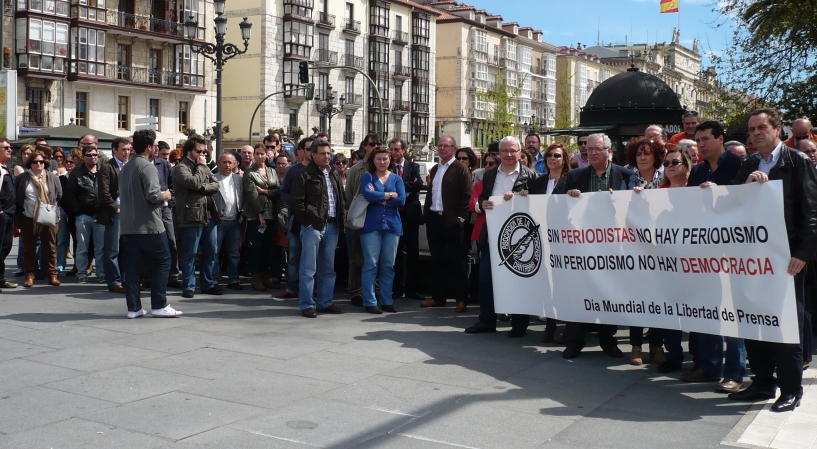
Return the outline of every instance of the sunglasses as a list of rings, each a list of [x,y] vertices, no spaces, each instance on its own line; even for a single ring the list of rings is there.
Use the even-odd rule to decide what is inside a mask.
[[[559,153],[556,153],[552,152],[550,153],[549,153],[545,156],[546,158],[561,159],[562,157],[563,156]]]
[[[31,161],[31,163],[32,165],[37,164],[43,164],[46,162],[43,160],[33,160],[35,161]]]
[[[347,163],[347,161],[343,160],[341,161],[335,161],[334,163],[337,165],[346,165]]]
[[[670,165],[675,166],[677,166],[683,164],[683,161],[676,159],[675,160],[669,161],[665,161],[663,164],[664,167],[669,167]]]
[[[0,147],[1,148],[5,150],[11,150],[11,146],[4,146]]]
[[[368,146],[379,146],[380,144],[381,143],[373,142],[369,142],[365,145]]]
[[[693,110],[694,111],[688,111],[683,114],[684,119],[685,118],[691,116],[693,116],[698,117],[699,113],[698,112]]]
[[[275,149],[278,147],[275,145],[266,145],[265,148],[268,149]]]
[[[192,149],[194,150],[189,150],[192,152],[197,154],[201,154],[205,153],[205,150],[198,150]]]
[[[65,158],[61,155],[57,155],[53,157],[56,159],[61,159]]]
[[[486,167],[493,167],[497,165],[497,163],[495,162],[486,162]]]
[[[73,166],[74,162],[73,160],[67,160],[66,159],[65,164],[72,164]]]
[[[94,158],[98,157],[98,154],[96,153],[94,154],[87,154],[83,156],[85,157],[89,157]]]
[[[469,159],[470,158],[466,156],[464,157],[458,157],[455,159],[462,161],[468,161]]]
[[[586,145],[587,143],[587,141],[580,141],[579,140],[578,145]]]

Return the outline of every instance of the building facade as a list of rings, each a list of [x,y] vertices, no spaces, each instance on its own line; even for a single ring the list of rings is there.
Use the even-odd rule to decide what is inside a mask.
[[[71,0],[16,0],[15,5],[13,34],[8,42],[14,67],[18,70],[18,124],[25,128],[47,128],[75,123],[112,134],[127,136],[135,132],[136,118],[158,117],[159,137],[174,146],[191,128],[202,134],[214,121],[215,99],[212,89],[212,68],[202,57],[192,52],[185,35],[183,22],[191,16],[198,20],[197,41],[203,42],[212,38],[208,24],[213,18],[212,4],[201,0]]]
[[[384,138],[399,137],[422,146],[429,141],[429,131],[434,115],[434,106],[429,99],[435,88],[434,56],[437,11],[410,1],[318,0],[252,0],[228,6],[228,15],[251,17],[251,22],[262,24],[263,42],[247,54],[229,62],[225,69],[224,121],[232,124],[237,134],[225,136],[225,147],[245,145],[250,132],[259,140],[272,128],[281,128],[293,139],[319,131],[329,132],[334,147],[354,150],[367,133],[381,131]],[[315,84],[314,99],[307,100],[307,88],[298,81],[298,69],[300,61],[310,61],[310,80]],[[335,102],[330,125],[327,103],[330,87]],[[374,89],[361,71],[372,79],[380,94],[382,106]],[[251,131],[249,127],[253,111],[261,103]]]
[[[555,126],[559,128],[570,128],[578,125],[581,108],[585,106],[590,95],[597,86],[614,75],[622,71],[606,64],[597,56],[576,48],[562,46],[557,55],[556,68],[558,81],[556,87],[556,96],[557,100]]]

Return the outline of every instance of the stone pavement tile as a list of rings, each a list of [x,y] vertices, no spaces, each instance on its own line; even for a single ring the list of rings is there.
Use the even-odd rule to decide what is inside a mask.
[[[405,365],[383,373],[382,375],[449,385],[474,389],[483,388],[505,379],[525,369],[526,367],[498,362],[493,362],[456,359],[448,357],[436,356],[434,358]]]
[[[303,339],[316,339],[334,342],[345,343],[352,342],[362,334],[392,331],[406,326],[402,324],[380,323],[367,323],[360,320],[362,314],[348,313],[347,314],[330,316],[320,314],[317,320],[304,320],[296,326],[285,330],[277,330],[276,332]]]
[[[204,379],[159,371],[139,366],[127,366],[84,375],[50,383],[46,387],[122,404],[179,390],[186,390],[201,382],[205,382]]]
[[[153,435],[176,440],[261,414],[265,410],[258,408],[194,395],[173,392],[167,394],[129,403],[103,411],[84,414],[83,418]]]
[[[423,350],[427,347],[433,350],[441,345],[447,346],[452,348],[466,345],[477,344],[482,340],[478,339],[479,335],[467,335],[458,328],[455,332],[431,330],[423,326],[409,325],[399,329],[380,331],[373,331],[366,329],[361,329],[360,335],[354,339],[360,341],[370,341],[389,340],[400,343],[405,347],[415,348]]]
[[[451,401],[460,399],[476,392],[472,389],[452,386],[377,375],[353,384],[345,385],[321,395],[320,399],[347,403],[377,410],[387,411],[415,416],[423,416],[433,409]]]
[[[213,345],[214,348],[223,349],[251,354],[280,359],[289,359],[302,356],[308,354],[322,351],[341,344],[323,340],[307,339],[293,336],[288,334],[270,333]]]
[[[68,324],[57,327],[50,327],[46,329],[32,330],[4,338],[24,343],[30,343],[56,349],[64,349],[92,343],[107,341],[111,341],[117,338],[130,335],[125,333],[72,324]]]
[[[5,339],[0,339],[0,361],[9,360],[17,358],[32,356],[46,352],[52,352],[53,349],[29,343],[22,343]]]
[[[7,336],[11,336],[19,334],[30,331],[30,329],[25,327],[20,326],[13,323],[0,322],[0,338],[3,338]]]
[[[81,414],[95,411],[108,409],[116,404],[113,403],[38,386],[27,388],[4,393],[1,400],[3,405],[0,409],[0,432],[10,434],[75,417]]]
[[[134,432],[117,427],[76,418],[66,420],[38,427],[6,437],[6,441],[10,447],[23,449],[28,448],[34,449],[47,448],[74,449],[103,448],[128,448],[139,449],[164,448],[168,443],[167,439],[158,438],[138,432]],[[149,416],[140,416],[133,419],[144,424],[146,429],[152,424]]]
[[[752,422],[748,429],[738,438],[737,443],[761,447],[769,447],[780,430],[781,426],[769,426],[756,424]]]
[[[813,422],[809,423],[785,424],[772,441],[769,447],[784,449],[811,449],[817,439],[817,423]]]
[[[24,388],[84,375],[84,372],[63,368],[23,359],[13,359],[0,362],[0,393],[11,392]]]
[[[95,320],[89,320],[81,323],[82,325],[132,334],[143,334],[157,332],[173,328],[191,325],[198,322],[199,320],[187,316],[184,310],[179,308],[185,314],[178,318],[166,319],[168,318],[154,318],[150,317],[150,311],[149,307],[144,307],[149,314],[139,319],[127,319],[127,309],[123,301],[121,306],[115,315],[108,315]],[[175,304],[169,303],[169,304],[175,308]]]
[[[385,337],[383,340],[359,340],[329,349],[326,351],[341,354],[356,355],[366,357],[399,362],[408,363],[415,362],[427,359],[432,355],[440,354],[451,349],[451,346],[429,343],[423,345],[422,349],[410,346]],[[396,332],[390,331],[385,334],[392,334]]]
[[[373,410],[357,406],[311,398],[300,402],[292,406],[277,410],[256,418],[243,421],[231,425],[228,427],[269,436],[318,447],[345,448],[354,446],[377,436],[386,434],[415,418],[404,415]]]
[[[191,330],[184,328],[177,327],[139,336],[129,335],[119,338],[107,340],[112,343],[133,347],[141,348],[175,354],[212,346],[219,343],[225,343],[236,339],[236,337],[215,334],[201,331]]]
[[[230,448],[253,449],[267,449],[271,448],[280,449],[308,449],[312,447],[308,445],[289,441],[255,433],[247,432],[226,427],[222,427],[189,437],[171,444],[166,448],[182,449],[186,448],[193,449],[221,449]]]
[[[435,409],[429,414],[405,425],[391,433],[405,436],[465,447],[491,449],[489,448],[508,449],[537,448],[557,433],[571,425],[573,421],[556,417],[515,412],[487,407],[477,402],[472,402],[468,398],[449,403]]]
[[[230,375],[213,380],[199,382],[183,390],[184,392],[238,403],[272,409],[276,409],[282,406],[318,395],[323,396],[328,392],[343,385],[338,383],[312,379],[296,375],[292,375],[256,369],[237,369],[231,371]]]
[[[241,319],[223,319],[216,322],[209,320],[203,320],[181,327],[184,329],[207,332],[215,334],[244,338],[256,335],[269,333],[278,330],[285,330],[296,326],[303,318],[297,316],[298,322],[282,318],[271,319],[267,318]]]
[[[387,434],[370,440],[355,446],[355,449],[451,449],[465,447],[461,445],[450,445],[445,443],[398,435]]]
[[[401,363],[363,357],[321,351],[282,361],[274,365],[271,371],[293,375],[298,375],[313,379],[317,379],[346,384],[359,381],[401,366]]]
[[[231,375],[232,371],[238,370],[263,369],[270,370],[282,360],[232,351],[209,348],[204,348],[197,350],[142,362],[138,365],[149,368],[208,379],[215,379]]]
[[[89,372],[104,371],[123,366],[134,364],[156,358],[167,357],[167,353],[104,342],[49,352],[27,357],[27,359],[58,366]]]
[[[557,352],[531,346],[523,346],[515,339],[510,339],[501,334],[489,334],[496,338],[485,341],[475,342],[469,345],[454,348],[440,354],[440,356],[456,359],[495,362],[501,360],[502,362],[521,366],[530,367],[556,356]]]

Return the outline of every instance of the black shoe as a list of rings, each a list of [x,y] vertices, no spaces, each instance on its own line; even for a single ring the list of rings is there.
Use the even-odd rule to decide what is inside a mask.
[[[329,305],[331,306],[325,308],[317,309],[316,310],[317,313],[341,314],[343,314],[344,310],[338,306],[334,304]]]
[[[563,351],[563,359],[572,359],[578,356],[581,352],[584,346],[585,345],[569,344]]]
[[[235,282],[233,283],[229,283],[227,286],[228,289],[235,290],[243,290],[243,288],[239,282]]]
[[[396,308],[392,305],[382,305],[384,306],[380,306],[380,307],[384,312],[395,313],[397,312]]]
[[[404,296],[404,292],[400,290],[395,290],[397,291],[393,291],[392,296],[394,298],[399,298]]]
[[[469,327],[465,329],[465,333],[470,334],[487,333],[491,333],[496,332],[496,327],[490,327],[478,322],[478,323]]]
[[[223,293],[223,289],[217,284],[211,288],[202,291],[203,294],[216,295],[222,295]]]
[[[728,398],[732,400],[747,401],[755,401],[772,399],[776,397],[777,390],[775,386],[770,386],[772,387],[762,385],[755,381],[747,388],[738,392],[732,393],[728,395]]]
[[[182,297],[185,298],[194,298],[194,291],[190,290],[184,290],[182,294]]]
[[[426,297],[425,296],[415,292],[410,292],[412,293],[406,293],[405,296],[407,298],[423,301],[426,301]]]
[[[665,362],[660,363],[657,369],[657,373],[668,373],[680,370],[682,366],[680,363],[668,360],[663,361]]]
[[[367,312],[373,314],[381,314],[383,313],[381,309],[377,306],[365,306],[366,313]]]
[[[169,280],[167,284],[167,287],[178,289],[183,289],[183,285],[181,281],[177,279],[173,280]]]
[[[623,354],[621,350],[615,345],[611,345],[609,346],[603,346],[602,349],[603,352],[614,358],[623,358]]]
[[[796,407],[800,405],[801,397],[789,394],[782,394],[775,402],[771,408],[771,411],[778,412],[793,411]]]
[[[353,295],[350,299],[350,304],[353,306],[362,307],[363,305],[362,296],[360,295]]]
[[[316,318],[317,316],[316,312],[314,308],[308,308],[301,311],[301,315],[304,317],[309,318]]]
[[[509,322],[511,318],[510,317],[508,314],[500,314],[499,319],[499,321],[504,322]]]
[[[526,335],[527,332],[526,329],[514,329],[512,328],[510,332],[507,334],[508,338],[519,338]]]
[[[543,339],[542,338],[542,343],[553,343],[555,339],[556,327],[555,323],[550,325],[546,325],[546,326]]]

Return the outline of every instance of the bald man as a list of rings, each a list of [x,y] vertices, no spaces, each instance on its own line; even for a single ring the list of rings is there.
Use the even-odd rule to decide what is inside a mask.
[[[813,141],[804,139],[799,142],[797,149],[809,157],[814,164],[817,165],[817,144]]]
[[[810,120],[807,118],[799,118],[792,123],[792,136],[784,142],[789,148],[799,148],[800,141],[804,140],[812,140],[817,141],[817,134],[812,133],[812,126]]]
[[[253,154],[254,150],[251,145],[245,145],[241,148],[240,155],[241,161],[240,159],[238,166],[239,169],[242,173],[248,169],[252,165],[253,161]]]
[[[650,125],[645,131],[644,137],[651,137],[654,139],[664,147],[666,147],[667,140],[667,136],[666,132],[662,126],[658,125]]]
[[[724,144],[727,151],[729,151],[734,154],[738,156],[742,159],[745,159],[747,155],[747,151],[745,146],[741,142],[737,141],[730,141]]]

